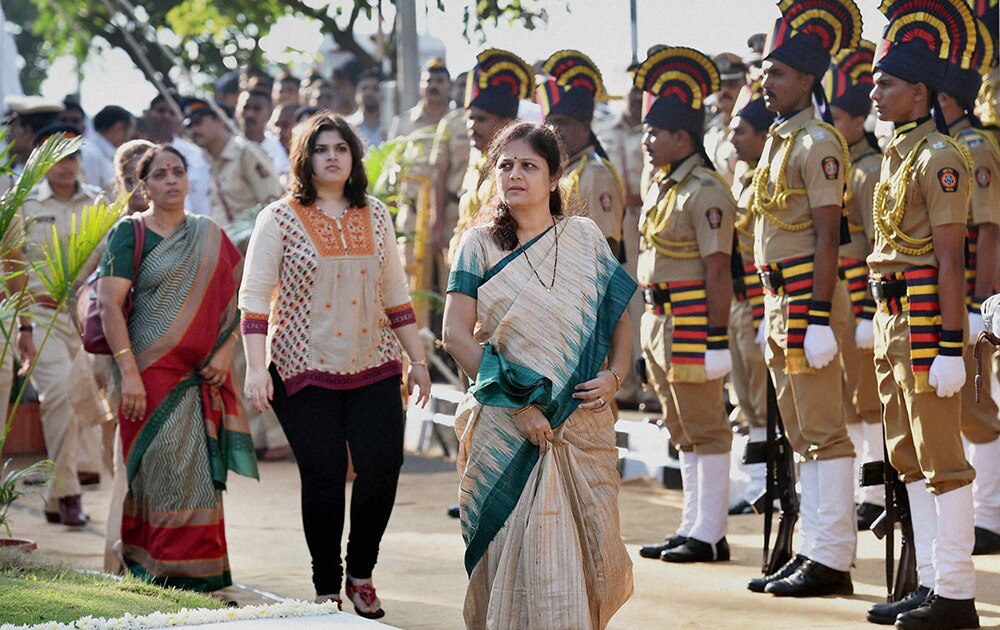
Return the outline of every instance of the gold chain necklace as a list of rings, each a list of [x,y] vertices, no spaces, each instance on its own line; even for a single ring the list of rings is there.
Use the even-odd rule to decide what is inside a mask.
[[[556,276],[558,262],[559,244],[559,236],[555,218],[554,216],[552,228],[555,236],[555,253],[551,283],[547,287],[528,257],[526,247],[522,252],[532,271],[539,282],[547,292],[551,292],[554,287]],[[520,242],[519,246],[524,247]]]

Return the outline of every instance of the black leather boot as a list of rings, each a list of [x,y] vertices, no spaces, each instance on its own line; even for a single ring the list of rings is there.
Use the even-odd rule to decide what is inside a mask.
[[[1000,534],[981,527],[975,527],[975,543],[972,555],[987,555],[1000,554]]]
[[[891,603],[887,602],[873,605],[868,611],[867,616],[867,620],[872,623],[883,625],[893,625],[898,615],[915,609],[921,605],[931,594],[931,588],[923,586],[918,586],[918,588],[908,595],[897,601]]]
[[[782,579],[793,574],[806,559],[806,557],[800,554],[795,556],[774,573],[750,580],[747,587],[751,592],[764,593],[767,585],[774,581]]]
[[[731,557],[727,539],[724,537],[714,544],[707,543],[690,537],[685,543],[677,547],[663,551],[660,559],[667,562],[680,563],[728,561]]]
[[[688,539],[684,536],[676,535],[660,543],[641,546],[639,552],[641,557],[649,559],[660,559],[663,552],[674,548],[684,544]]]
[[[862,503],[857,506],[856,513],[858,531],[866,531],[870,529],[872,525],[881,515],[885,511],[884,507],[869,503]]]
[[[945,630],[974,629],[980,627],[979,619],[975,606],[975,599],[965,599],[961,600],[945,598],[933,593],[927,600],[916,609],[899,615],[895,623],[895,627],[905,630]]]
[[[772,582],[765,587],[765,591],[779,597],[816,597],[830,595],[853,595],[853,586],[849,572],[836,570],[807,558],[797,570],[788,577]]]

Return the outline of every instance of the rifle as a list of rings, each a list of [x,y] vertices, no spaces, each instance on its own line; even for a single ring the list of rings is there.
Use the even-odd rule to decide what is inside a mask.
[[[897,472],[888,461],[888,451],[883,437],[884,462],[868,462],[862,465],[859,482],[861,486],[871,486],[884,484],[886,508],[882,515],[873,523],[870,529],[879,540],[885,539],[886,551],[885,567],[887,590],[887,603],[897,601],[914,591],[918,584],[912,522],[906,489]],[[894,566],[895,541],[894,543],[895,525],[898,521],[901,528],[901,548],[898,566]]]
[[[793,557],[792,540],[795,526],[799,513],[799,499],[795,488],[796,484],[793,452],[785,431],[777,403],[775,385],[768,374],[767,393],[767,437],[765,443],[755,442],[747,444],[743,459],[744,464],[766,463],[766,477],[765,490],[753,503],[754,513],[764,513],[764,533],[762,571],[765,575],[775,573]],[[777,497],[780,507],[779,523],[773,551],[769,548],[774,511],[774,502]]]
[[[975,378],[975,387],[976,401],[978,404],[981,400],[982,378],[982,358],[981,346],[984,341],[992,344],[995,348],[1000,346],[1000,338],[987,331],[981,331],[974,345],[974,355],[976,362],[977,370]]]

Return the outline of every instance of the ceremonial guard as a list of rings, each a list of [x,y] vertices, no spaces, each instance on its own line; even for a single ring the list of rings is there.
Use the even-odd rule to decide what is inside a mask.
[[[449,254],[456,248],[464,231],[478,215],[481,205],[491,197],[494,191],[495,183],[491,173],[483,171],[488,161],[487,150],[498,132],[517,118],[520,100],[531,98],[535,90],[534,75],[530,66],[522,59],[509,51],[498,49],[489,49],[477,54],[477,64],[467,76],[464,107],[467,133],[471,148],[468,164],[462,184],[457,225],[449,247]]]
[[[853,586],[849,572],[854,561],[856,541],[853,464],[854,453],[841,409],[842,375],[839,352],[851,312],[847,290],[837,279],[845,175],[848,159],[847,144],[830,122],[815,119],[816,105],[830,118],[821,80],[836,52],[858,46],[862,18],[853,0],[781,0],[782,17],[775,26],[763,67],[762,84],[766,106],[779,116],[771,130],[754,180],[750,206],[754,215],[755,262],[765,289],[765,354],[789,442],[798,455],[801,490],[799,551],[782,569],[748,583],[749,590],[793,597],[852,594]]]
[[[752,215],[749,208],[753,179],[775,114],[766,109],[759,84],[745,86],[734,106],[735,114],[730,124],[732,142],[739,162],[740,175],[736,177],[732,187],[733,196],[737,203],[736,238],[732,269],[734,298],[730,306],[729,327],[730,346],[733,357],[733,369],[730,379],[737,403],[735,412],[739,423],[748,429],[749,443],[763,443],[766,439],[766,414],[767,368],[762,350],[763,339],[756,338],[765,312],[763,289],[754,264]],[[766,463],[746,464],[745,471],[751,479],[742,497],[730,510],[730,514],[752,513],[752,505],[765,489]]]
[[[1000,143],[990,131],[984,129],[974,110],[976,97],[993,60],[994,40],[985,23],[977,19],[977,44],[971,67],[966,69],[950,64],[938,94],[939,107],[949,127],[949,133],[969,154],[972,160],[972,189],[969,208],[966,253],[966,301],[969,323],[968,345],[964,351],[966,374],[976,374],[975,341],[985,328],[981,311],[982,304],[997,288],[998,248],[1000,244],[1000,183],[993,182],[993,175],[1000,173]],[[968,378],[962,392],[962,432],[967,444],[968,459],[976,472],[973,488],[976,528],[975,554],[1000,553],[1000,420],[998,406],[992,395],[991,383],[995,377],[992,361],[982,361],[983,386],[977,398],[975,378]],[[998,28],[995,11],[993,29]]]
[[[912,521],[919,588],[901,601],[877,605],[869,610],[868,620],[907,629],[979,628],[975,604],[975,569],[971,556],[974,543],[973,469],[964,456],[959,423],[966,372],[962,354],[968,324],[965,305],[964,246],[973,174],[968,153],[950,137],[935,96],[943,85],[948,62],[969,68],[977,37],[971,13],[963,0],[943,0],[914,7],[908,0],[884,0],[879,8],[890,21],[876,55],[873,97],[879,120],[893,123],[896,131],[886,148],[874,201],[875,245],[869,259],[871,289],[878,305],[874,320],[876,366],[889,459],[905,484]]]
[[[469,165],[471,146],[466,127],[466,113],[464,107],[455,107],[438,124],[431,150],[430,161],[434,179],[432,219],[430,229],[436,285],[433,289],[443,295],[445,291],[450,267],[447,262],[448,245],[458,223],[460,197],[466,172]]]
[[[875,307],[867,286],[868,268],[866,258],[871,253],[874,234],[872,215],[873,194],[879,179],[881,151],[875,135],[865,130],[865,123],[871,111],[872,65],[876,45],[863,39],[856,49],[839,51],[823,80],[834,124],[849,146],[849,156],[844,203],[850,239],[840,247],[839,276],[849,291],[852,312],[841,348],[844,372],[843,409],[849,434],[856,453],[854,479],[858,479],[858,473],[862,462],[883,461],[884,442],[873,355],[874,340],[872,323]],[[858,531],[868,530],[884,510],[884,486],[856,487]]]
[[[716,166],[718,172],[731,186],[736,173],[737,159],[735,149],[730,140],[730,126],[736,101],[747,81],[747,66],[737,54],[727,52],[715,56],[713,60],[720,73],[720,89],[710,97],[711,109],[715,114],[707,125],[705,135],[706,152]]]
[[[599,70],[587,56],[576,50],[563,50],[553,54],[543,64],[542,71],[550,76],[537,90],[537,96],[546,124],[552,128],[562,140],[568,159],[560,184],[571,212],[581,212],[593,220],[599,226],[619,260],[623,259],[622,225],[625,196],[621,178],[591,128],[596,98],[604,93],[603,81]]]
[[[642,347],[650,379],[659,398],[671,440],[680,453],[683,488],[683,512],[676,534],[665,542],[641,547],[640,555],[669,562],[726,561],[731,557],[727,540],[730,458],[732,438],[723,403],[723,379],[732,367],[727,330],[732,289],[730,261],[736,207],[725,180],[717,174],[704,149],[705,99],[719,88],[719,74],[710,58],[691,48],[672,47],[659,50],[639,65],[634,85],[646,93],[643,143],[656,171],[654,184],[646,195],[640,226],[639,281],[647,307],[641,322]]]

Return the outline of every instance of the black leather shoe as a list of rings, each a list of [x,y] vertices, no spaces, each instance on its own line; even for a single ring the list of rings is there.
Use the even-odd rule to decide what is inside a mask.
[[[893,625],[900,614],[912,611],[921,605],[931,595],[931,589],[924,586],[918,586],[918,588],[908,595],[897,601],[875,604],[868,610],[867,620],[872,623],[883,625]]]
[[[676,535],[661,543],[641,546],[639,552],[641,557],[649,559],[660,559],[663,552],[674,548],[684,544],[688,540],[687,537]]]
[[[797,554],[783,566],[774,573],[750,580],[747,587],[750,591],[760,593],[765,592],[765,587],[771,582],[785,578],[793,574],[806,559],[805,555]]]
[[[1000,534],[984,528],[979,527],[975,527],[975,542],[973,551],[973,555],[991,555],[1000,553]]]
[[[779,597],[814,597],[830,595],[853,595],[853,586],[849,572],[836,570],[807,558],[797,570],[788,577],[772,582],[765,587],[765,591]]]
[[[870,529],[872,525],[884,511],[884,507],[869,503],[862,503],[857,506],[856,514],[857,520],[857,527],[858,531],[865,531]]]
[[[730,515],[754,514],[753,507],[748,501],[744,499],[736,504],[729,508],[728,513]]]
[[[905,630],[945,630],[974,629],[980,627],[979,618],[976,611],[974,598],[961,600],[945,598],[933,593],[924,603],[914,610],[899,615],[895,623],[895,627]]]
[[[455,504],[448,507],[447,513],[449,517],[454,518],[460,518],[460,508],[459,504]]]
[[[663,551],[660,557],[662,561],[677,563],[708,562],[727,561],[731,558],[727,539],[724,537],[714,545],[689,537],[686,542],[679,546]]]

